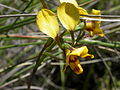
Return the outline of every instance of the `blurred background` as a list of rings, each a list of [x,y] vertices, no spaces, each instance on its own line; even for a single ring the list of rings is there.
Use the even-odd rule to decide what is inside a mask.
[[[65,73],[63,71],[65,60],[61,59],[62,57],[62,51],[56,46],[49,51],[44,53],[43,62],[34,76],[33,80],[32,81],[32,87],[31,85],[32,90],[120,90],[120,22],[107,22],[107,21],[101,23],[101,28],[104,32],[105,33],[105,37],[92,37],[96,39],[93,40],[98,40],[102,42],[106,42],[108,45],[108,47],[100,44],[99,43],[95,44],[84,43],[83,45],[85,45],[89,46],[90,53],[94,55],[96,57],[92,60],[88,59],[86,60],[80,59],[82,66],[84,70],[84,73],[77,75],[68,67]],[[39,53],[48,37],[44,33],[40,32],[36,25],[35,20],[35,16],[19,17],[5,17],[3,16],[0,20],[0,90],[27,90],[27,84],[29,80],[30,73],[34,67],[34,64]],[[31,14],[36,13],[41,9],[43,8],[42,4],[41,4],[40,0],[0,0],[0,15],[23,14],[21,13],[27,14]],[[92,9],[96,9],[101,10],[103,16],[104,15],[120,15],[120,0],[77,0],[78,4],[89,12],[90,14]],[[57,8],[60,4],[59,0],[45,0],[50,10],[51,10],[55,12]],[[63,29],[63,27],[61,27],[61,32]],[[114,46],[109,46],[112,44]]]

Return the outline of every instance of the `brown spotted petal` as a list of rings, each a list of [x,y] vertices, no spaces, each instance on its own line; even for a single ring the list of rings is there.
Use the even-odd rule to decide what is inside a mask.
[[[69,65],[72,70],[77,74],[81,74],[83,72],[83,68],[81,67],[79,59],[78,60],[77,56],[75,56],[73,55],[72,57],[72,54],[69,58]]]

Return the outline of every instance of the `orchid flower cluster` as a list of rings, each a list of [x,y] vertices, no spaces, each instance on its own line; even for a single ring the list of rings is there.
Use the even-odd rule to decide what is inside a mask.
[[[67,31],[74,32],[75,29],[78,24],[81,23],[81,19],[79,19],[86,16],[80,16],[83,15],[88,15],[87,11],[84,9],[78,6],[77,2],[74,0],[60,0],[60,5],[57,9],[57,14],[48,9],[43,9],[38,12],[36,20],[37,25],[40,30],[41,31],[47,35],[55,40],[57,36],[58,38],[60,30],[59,25],[57,18],[57,16],[59,20],[63,26]],[[83,71],[83,69],[78,58],[78,56],[82,58],[91,57],[89,58],[94,58],[94,55],[88,54],[88,50],[87,46],[83,46],[79,48],[75,48],[74,45],[72,47],[71,45],[67,48],[65,48],[66,60],[66,64],[64,70],[65,71],[68,65],[76,74],[81,74]],[[95,35],[97,35],[103,37],[104,35],[104,34],[100,28],[100,21],[96,21],[84,20],[85,26],[85,30],[89,32],[91,37]],[[92,9],[92,15],[101,15],[101,14],[100,10],[98,10]],[[96,17],[99,18],[101,17]]]

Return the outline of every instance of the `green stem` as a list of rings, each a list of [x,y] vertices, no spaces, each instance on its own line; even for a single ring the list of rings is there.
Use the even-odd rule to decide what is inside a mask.
[[[62,45],[63,43],[62,39],[61,41],[59,36],[56,36],[55,40],[60,49],[64,51]]]
[[[31,90],[30,87],[31,86],[33,77],[37,70],[43,59],[40,59],[43,53],[46,49],[48,47],[52,44],[53,40],[54,39],[49,38],[44,46],[40,52],[36,61],[35,67],[34,68],[30,76],[30,80],[28,84],[28,90]]]
[[[43,7],[48,9],[48,7],[44,0],[40,0],[43,6]]]
[[[14,29],[28,24],[35,22],[35,17],[31,17],[33,18],[29,18],[19,21],[18,21],[14,24],[15,25],[11,24],[5,26],[1,26],[0,29],[0,33],[6,32],[10,30],[10,29]]]
[[[64,43],[63,39],[58,36],[55,38],[55,40],[56,42],[59,47],[63,52],[64,57],[63,55],[64,58],[66,56],[64,47],[62,46]]]
[[[80,40],[79,43],[82,44],[86,44],[84,43],[88,44],[101,45],[102,46],[111,47],[115,48],[113,47],[120,48],[120,44],[114,43],[108,43],[95,40]]]
[[[85,35],[85,31],[84,30],[86,26],[85,20],[83,20],[82,24],[83,22],[83,28],[79,29],[79,33],[76,40],[76,45],[78,41]]]
[[[63,61],[60,61],[61,65],[60,63],[60,69],[61,79],[61,83],[62,85],[61,90],[65,90],[65,76],[63,71],[64,67],[64,65],[62,65]]]
[[[74,36],[74,31],[72,29],[70,32],[72,40],[72,46],[74,46],[75,39]]]
[[[117,47],[115,48],[120,48],[120,42],[110,43],[100,41],[96,40],[80,40],[79,43],[82,44],[88,44],[95,45],[99,45],[107,47],[113,47],[111,48]],[[31,45],[36,45],[45,44],[44,40],[43,42],[34,42],[21,44],[15,45],[8,45],[1,47],[0,46],[0,50],[3,49],[11,48],[18,47],[26,46]],[[62,50],[64,50],[63,46],[61,46],[60,42],[56,44],[59,44],[59,48],[60,46]],[[69,41],[71,40],[66,38],[65,40]],[[78,45],[78,44],[77,43],[77,45]],[[49,47],[48,46],[48,48],[49,48]]]
[[[8,45],[1,47],[0,48],[0,49],[4,49],[16,47],[19,47],[31,45],[36,45],[45,44],[45,42],[41,41],[43,42],[34,42],[21,44],[13,45]]]

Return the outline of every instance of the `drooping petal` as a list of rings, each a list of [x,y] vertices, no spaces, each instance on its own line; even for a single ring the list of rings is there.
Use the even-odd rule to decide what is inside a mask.
[[[104,34],[102,30],[100,28],[100,24],[95,23],[97,24],[94,26],[96,26],[94,30],[94,34],[96,34],[102,37],[104,36]]]
[[[37,15],[36,21],[37,25],[40,30],[41,31],[54,39],[55,39],[55,38],[59,32],[59,25],[56,17],[54,13],[51,11],[47,9],[42,9]]]
[[[74,4],[76,6],[78,6],[77,2],[75,1],[77,0],[60,0],[60,3],[66,2]]]
[[[58,17],[63,26],[68,30],[74,30],[77,25],[79,21],[79,14],[78,10],[74,5],[70,3],[64,3],[66,2],[63,3],[58,7],[57,12]]]
[[[83,69],[81,65],[80,66],[80,62],[76,56],[70,56],[69,59],[69,65],[72,70],[77,74],[81,74],[83,71]]]

